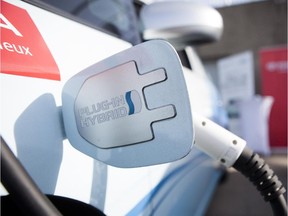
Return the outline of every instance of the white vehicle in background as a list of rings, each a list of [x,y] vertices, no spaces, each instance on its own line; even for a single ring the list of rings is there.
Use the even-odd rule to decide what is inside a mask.
[[[78,0],[68,1],[33,1],[1,0],[1,72],[0,76],[1,100],[0,134],[44,194],[48,194],[58,208],[57,200],[68,198],[88,204],[109,215],[204,215],[207,207],[223,171],[222,166],[195,148],[184,158],[175,162],[152,166],[127,169],[112,167],[85,155],[74,148],[66,138],[62,123],[61,105],[61,93],[64,85],[69,78],[93,64],[143,41],[161,38],[169,41],[177,50],[185,68],[184,73],[193,110],[225,126],[225,114],[219,105],[219,98],[214,86],[207,76],[200,61],[191,45],[219,40],[223,26],[221,17],[215,10],[207,6],[181,2],[157,3],[145,6],[138,2],[114,0],[106,1],[102,0],[88,1]],[[1,193],[3,201],[8,193],[2,187]],[[141,22],[142,30],[137,29]],[[80,213],[73,208],[74,214]],[[5,207],[3,203],[2,209],[4,213]],[[171,14],[171,9],[176,14]],[[185,15],[189,14],[189,19]]]

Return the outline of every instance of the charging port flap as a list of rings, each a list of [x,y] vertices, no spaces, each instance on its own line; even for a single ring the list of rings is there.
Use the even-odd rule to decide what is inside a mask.
[[[188,95],[180,61],[176,52],[170,44],[161,40],[156,40],[143,43],[121,52],[93,65],[72,77],[64,86],[62,94],[62,106],[64,123],[67,137],[72,145],[80,151],[107,164],[119,167],[137,167],[169,162],[182,158],[190,152],[194,138],[191,113]]]

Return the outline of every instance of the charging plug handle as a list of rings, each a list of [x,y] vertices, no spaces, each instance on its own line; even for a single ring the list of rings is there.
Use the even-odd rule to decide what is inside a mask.
[[[246,141],[237,136],[229,131],[210,120],[204,117],[197,114],[198,113],[193,113],[193,117],[195,136],[195,147],[196,147],[207,154],[212,158],[219,161],[222,164],[227,167],[231,167],[235,162],[240,155],[246,145]]]

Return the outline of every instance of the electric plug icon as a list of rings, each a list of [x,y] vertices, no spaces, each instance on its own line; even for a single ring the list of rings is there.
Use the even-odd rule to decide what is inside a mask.
[[[152,124],[155,122],[175,117],[176,113],[175,105],[165,105],[159,108],[149,109],[145,98],[144,89],[152,85],[163,82],[168,78],[163,68],[140,75],[138,72],[136,63],[131,61],[98,74],[91,77],[84,82],[75,101],[75,116],[78,130],[81,136],[89,142],[101,148],[107,148],[118,147],[152,140],[154,137]],[[107,83],[112,83],[108,87]]]

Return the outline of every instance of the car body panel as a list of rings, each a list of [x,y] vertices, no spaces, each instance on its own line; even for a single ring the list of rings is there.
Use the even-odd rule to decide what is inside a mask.
[[[187,157],[176,162],[140,168],[122,169],[106,165],[87,156],[73,148],[66,138],[61,115],[61,94],[63,86],[68,79],[85,68],[103,59],[132,46],[131,44],[95,29],[76,22],[21,1],[9,0],[9,4],[27,11],[44,40],[55,61],[60,72],[60,80],[49,79],[0,73],[1,99],[1,123],[0,128],[1,134],[36,183],[45,194],[54,194],[79,200],[90,204],[98,208],[108,215],[150,215],[154,213],[158,215],[175,215],[177,211],[181,215],[203,215],[215,187],[222,172],[222,167],[210,159],[200,151],[193,149]],[[197,86],[188,85],[188,90],[194,91]],[[5,196],[4,188],[0,193]],[[0,12],[5,14],[5,10]]]

